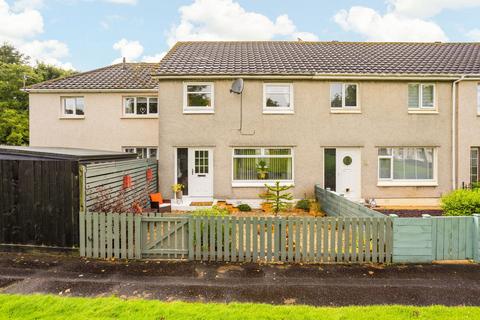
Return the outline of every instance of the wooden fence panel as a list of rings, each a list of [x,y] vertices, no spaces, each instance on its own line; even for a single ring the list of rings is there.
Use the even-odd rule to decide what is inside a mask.
[[[369,218],[368,222],[371,226],[372,234],[365,234],[369,229],[365,227],[366,219],[324,218],[274,218],[256,217],[252,218],[236,217],[190,217],[189,227],[194,228],[195,232],[193,238],[201,241],[191,240],[190,248],[195,252],[189,254],[190,259],[220,261],[242,261],[265,262],[281,261],[286,262],[345,262],[349,263],[366,262],[389,263],[392,258],[392,239],[387,235],[392,235],[392,221],[388,218]],[[217,228],[208,227],[209,225]]]
[[[88,212],[86,213],[80,212],[79,232],[80,236],[80,255],[91,258],[102,258],[111,259],[109,258],[124,259],[141,258],[141,254],[139,254],[141,238],[141,233],[140,216],[124,213],[120,214],[114,213],[94,213]]]
[[[480,214],[475,214],[473,217],[473,223],[472,227],[473,237],[473,242],[472,246],[473,256],[474,261],[479,262],[480,262]]]
[[[448,216],[434,217],[427,216],[422,218],[393,218],[393,253],[393,262],[430,262],[436,260],[455,260],[476,259],[476,250],[475,246],[478,245],[478,231],[476,231],[476,221],[477,217]]]
[[[384,218],[385,216],[381,213],[366,207],[359,203],[353,202],[342,196],[334,192],[324,189],[317,185],[315,188],[315,193],[317,201],[320,203],[322,210],[330,216],[341,217],[365,217]]]
[[[79,171],[78,163],[70,161],[14,160],[0,160],[0,243],[5,244],[40,245],[56,247],[73,247],[78,245],[79,239],[79,187],[78,183]]]
[[[237,261],[268,262],[280,261],[294,263],[322,262],[326,263],[391,262],[392,253],[389,248],[393,247],[387,235],[392,234],[392,223],[390,218],[347,219],[343,218],[306,218],[292,217],[288,218],[254,217],[165,217],[155,214],[136,215],[108,213],[80,213],[80,223],[81,255],[94,258],[111,258],[124,259],[141,258],[182,259],[233,262]],[[373,231],[369,234],[368,223]]]
[[[153,159],[137,159],[125,161],[114,161],[103,163],[94,163],[82,165],[82,172],[84,172],[83,182],[81,181],[83,197],[82,198],[82,207],[86,211],[94,211],[120,205],[128,209],[134,201],[139,201],[147,203],[147,194],[157,192],[158,188],[158,168],[157,161]],[[132,186],[124,189],[123,180],[125,175],[131,176],[132,182]],[[147,170],[151,170],[152,176],[151,180],[147,180]]]

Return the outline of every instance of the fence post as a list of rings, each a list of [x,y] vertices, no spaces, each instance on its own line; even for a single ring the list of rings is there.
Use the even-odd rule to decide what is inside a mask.
[[[187,227],[188,235],[188,259],[191,261],[195,260],[194,259],[194,230],[193,232],[194,227],[194,223],[193,216],[190,215],[188,219],[188,229]]]
[[[81,211],[79,213],[79,225],[80,231],[79,235],[80,247],[80,256],[83,257],[85,256],[85,213]]]
[[[142,236],[141,231],[142,233],[142,226],[141,228],[142,222],[142,215],[140,214],[135,214],[135,258],[137,259],[141,259],[142,255]]]
[[[474,222],[473,231],[474,233],[473,238],[474,244],[473,242],[474,256],[474,261],[476,262],[480,262],[480,214],[473,214],[473,224]]]
[[[386,229],[387,227],[386,234],[386,240],[385,238],[386,244],[386,261],[387,263],[394,262],[393,254],[394,250],[394,224],[395,218],[398,218],[398,215],[394,214],[389,214],[389,218],[387,220],[387,224]]]
[[[422,214],[422,218],[425,219],[430,219],[431,227],[432,251],[431,249],[431,261],[436,260],[437,240],[437,227],[436,220],[432,219],[431,215],[427,214]]]
[[[79,202],[80,200],[79,211],[82,212],[86,212],[86,168],[84,165],[80,165],[79,168]]]

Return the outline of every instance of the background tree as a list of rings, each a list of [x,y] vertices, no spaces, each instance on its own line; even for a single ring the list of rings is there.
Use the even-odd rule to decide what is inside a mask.
[[[29,64],[30,58],[21,53],[12,45],[5,43],[0,46],[0,144],[17,145],[25,145],[29,143],[28,104],[28,94],[21,89],[27,86],[60,77],[68,76],[76,73],[70,70],[66,70],[39,62],[33,67]]]

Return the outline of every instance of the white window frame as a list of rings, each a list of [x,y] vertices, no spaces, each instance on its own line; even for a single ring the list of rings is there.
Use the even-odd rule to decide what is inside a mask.
[[[184,82],[183,85],[183,113],[188,114],[209,114],[214,113],[215,108],[214,97],[215,96],[214,89],[214,83],[212,82]],[[186,88],[191,85],[209,85],[211,88],[210,95],[211,93],[211,106],[209,107],[196,107],[188,106],[187,104],[188,100],[187,97],[189,93]],[[190,92],[193,93],[195,92]]]
[[[359,98],[360,94],[359,93],[360,87],[358,83],[354,82],[330,82],[330,86],[329,88],[330,92],[329,96],[330,98],[329,102],[330,108],[331,113],[360,113],[361,111]],[[332,99],[331,86],[334,84],[341,84],[342,86],[342,106],[339,108],[333,108],[331,104],[332,103]],[[355,85],[356,87],[356,106],[346,106],[345,103],[345,96],[346,86],[348,86],[349,85]]]
[[[438,151],[436,147],[424,146],[416,146],[414,147],[377,147],[377,181],[378,179],[377,186],[438,186]],[[398,149],[401,148],[429,148],[433,149],[433,179],[394,179],[393,176],[394,171],[393,149]],[[380,159],[390,159],[390,178],[380,178]],[[391,149],[391,155],[378,155],[378,150],[384,148]]]
[[[123,96],[122,99],[122,113],[124,118],[158,118],[159,106],[158,96],[146,95],[130,95],[128,96]],[[139,98],[146,98],[147,100],[147,114],[137,114],[137,99]],[[126,105],[127,99],[131,99],[133,98],[134,100],[134,108],[133,113],[127,113],[126,110]],[[157,112],[155,113],[150,113],[150,107],[149,109],[150,99],[157,99]]]
[[[232,187],[265,187],[265,184],[270,185],[274,185],[276,181],[279,181],[282,186],[286,185],[290,185],[294,186],[295,177],[294,148],[292,147],[247,147],[244,146],[240,147],[233,147],[232,150],[231,176],[232,182]],[[234,159],[237,158],[292,158],[292,180],[234,180]],[[265,155],[265,149],[289,149],[291,153],[290,155],[274,155],[276,156]],[[259,155],[235,155],[235,149],[259,149],[261,150]]]
[[[293,114],[294,112],[294,94],[293,83],[264,83],[263,86],[263,113],[266,114]],[[269,107],[266,105],[267,99],[267,87],[275,87],[273,86],[282,87],[288,86],[289,88],[289,104],[290,106],[286,108],[284,107],[278,108],[280,107]]]
[[[436,87],[435,83],[423,83],[415,82],[413,83],[408,83],[407,86],[407,102],[408,112],[411,113],[438,113],[436,97]],[[418,85],[419,87],[419,91],[418,96],[419,106],[417,107],[411,107],[408,105],[409,87],[411,85]],[[423,87],[426,86],[433,86],[433,106],[423,106]]]
[[[480,152],[480,148],[478,147],[470,147],[470,151],[469,160],[470,158],[469,165],[470,179],[470,184],[477,183],[478,183],[480,179],[480,175],[479,168],[480,170],[479,162]],[[475,162],[475,166],[477,170],[476,177],[475,181],[474,182],[472,170],[473,168],[473,156],[472,158],[473,153],[476,153]]]
[[[85,118],[86,108],[85,97],[83,96],[61,96],[61,118],[64,119],[83,119]],[[75,113],[73,114],[66,114],[65,111],[65,100],[67,99],[75,99],[75,109]],[[76,107],[77,101],[76,99],[80,99],[79,98],[83,99],[83,104],[84,102],[83,109],[83,115],[77,115],[76,112]]]
[[[154,158],[150,158],[150,155],[152,150],[156,150],[156,155],[155,159],[159,160],[158,159],[158,149],[157,147],[149,146],[134,146],[136,147],[130,146],[126,146],[128,147],[122,147],[122,151],[125,152],[131,152],[129,151],[131,148],[132,152],[133,153],[137,153],[137,149],[146,149],[147,151],[147,158],[145,159],[152,159]]]

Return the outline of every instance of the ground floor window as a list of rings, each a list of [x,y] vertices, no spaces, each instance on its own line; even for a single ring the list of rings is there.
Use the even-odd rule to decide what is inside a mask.
[[[470,151],[470,183],[478,183],[479,181],[479,171],[478,173],[479,165],[479,156],[480,148],[478,147],[472,147]]]
[[[137,153],[139,159],[153,158],[157,158],[157,148],[155,147],[123,147],[123,151],[129,153]]]
[[[435,182],[435,161],[436,153],[434,148],[430,147],[401,147],[399,148],[378,148],[378,178],[380,182],[384,181],[403,182]]]
[[[284,182],[293,182],[293,148],[233,148],[233,183],[249,185],[254,184],[262,185],[267,182],[279,181]]]

